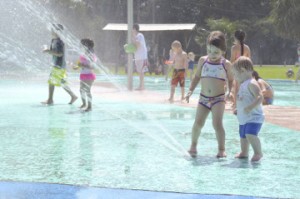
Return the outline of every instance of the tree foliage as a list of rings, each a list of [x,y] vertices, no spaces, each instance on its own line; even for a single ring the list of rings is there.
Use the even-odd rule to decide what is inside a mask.
[[[285,38],[292,39],[299,41],[300,41],[300,22],[299,24],[300,16],[300,1],[298,0],[276,0],[273,4],[273,9],[271,14],[271,19],[279,35]]]
[[[170,43],[174,40],[186,41],[187,34],[192,36],[190,44],[186,50],[193,51],[197,54],[201,54],[205,53],[205,45],[208,32],[215,30],[222,30],[226,35],[229,48],[233,41],[233,34],[236,29],[241,29],[245,30],[247,34],[247,38],[246,42],[250,47],[253,54],[253,59],[255,63],[265,63],[270,64],[287,62],[293,64],[296,55],[294,38],[299,41],[300,35],[299,21],[300,17],[300,0],[189,0],[134,0],[134,22],[141,23],[197,23],[197,28],[194,32],[189,34],[177,31],[149,33],[144,33],[149,44],[158,42],[161,54],[163,49],[168,50]],[[123,45],[126,41],[126,32],[112,31],[103,31],[102,28],[108,23],[127,23],[127,0],[48,0],[48,5],[67,26],[71,28],[75,35],[79,37],[90,37],[95,40],[96,48],[105,60],[112,60],[118,57]]]

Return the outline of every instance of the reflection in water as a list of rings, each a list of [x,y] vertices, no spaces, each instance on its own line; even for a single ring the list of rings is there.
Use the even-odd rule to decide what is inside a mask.
[[[224,158],[220,158],[209,156],[198,156],[195,158],[191,159],[192,161],[192,165],[195,166],[204,166],[211,165],[217,162],[221,162],[226,161]]]
[[[65,175],[65,174],[62,169],[64,147],[65,139],[65,135],[66,133],[65,128],[62,128],[56,127],[56,122],[54,121],[58,118],[55,115],[55,111],[50,107],[49,106],[48,113],[48,122],[49,142],[49,166],[47,163],[47,165],[51,171],[51,175],[50,173],[49,176],[54,177],[58,179],[63,179]]]
[[[65,175],[63,171],[62,170],[62,163],[64,158],[63,155],[65,139],[64,137],[65,133],[65,129],[61,128],[49,128],[50,140],[49,139],[50,145],[49,149],[51,150],[49,159],[50,157],[49,163],[50,168],[52,168],[53,173],[52,175],[59,179],[62,179]]]
[[[89,127],[90,121],[90,114],[83,114],[81,118],[80,119],[79,140],[79,164],[80,170],[83,172],[80,172],[84,178],[84,179],[88,181],[85,183],[89,184],[92,176],[91,174],[93,169],[92,162],[93,164],[94,151],[94,147],[93,138],[91,132],[91,128]]]
[[[170,119],[184,119],[184,117],[185,115],[183,111],[170,111]]]
[[[260,162],[254,162],[254,163],[248,160],[250,159],[246,158],[244,159],[234,159],[231,163],[222,165],[222,167],[235,168],[252,168],[254,169],[259,168],[260,164]]]
[[[170,109],[170,119],[180,119],[191,120],[192,118],[192,121],[195,117],[195,115],[196,111],[185,110],[179,109]]]

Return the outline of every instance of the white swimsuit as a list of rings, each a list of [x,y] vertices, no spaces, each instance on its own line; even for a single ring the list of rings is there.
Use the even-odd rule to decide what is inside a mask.
[[[259,105],[253,109],[252,110],[249,114],[244,111],[245,107],[249,106],[255,99],[255,98],[248,88],[250,81],[251,83],[252,78],[243,82],[240,86],[237,96],[237,114],[238,120],[240,125],[243,125],[247,123],[263,123],[264,119],[264,116],[262,108],[262,104]]]
[[[213,78],[225,81],[227,80],[227,70],[226,72],[224,61],[225,63],[225,59],[221,59],[220,63],[212,63],[210,62],[206,59],[202,67],[201,74],[201,78]]]

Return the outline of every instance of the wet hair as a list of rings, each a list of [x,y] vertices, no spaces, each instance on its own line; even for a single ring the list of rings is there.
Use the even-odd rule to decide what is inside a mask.
[[[133,29],[134,29],[139,32],[140,29],[139,24],[135,24],[133,25]]]
[[[207,44],[212,45],[220,49],[225,52],[226,50],[226,41],[224,33],[223,33],[220,31],[214,31],[210,33],[207,39]]]
[[[250,58],[243,56],[239,57],[233,64],[233,68],[238,71],[241,71],[242,67],[243,68],[247,71],[252,71],[254,70],[253,65],[253,64]]]
[[[64,30],[64,26],[60,24],[52,24],[53,28],[57,31],[63,31]]]
[[[257,71],[253,71],[252,75],[255,79],[257,81],[258,79],[262,79],[261,78],[258,73]]]
[[[181,45],[180,41],[176,40],[172,42],[171,47],[182,48],[182,43]]]
[[[85,39],[81,39],[81,41],[80,41],[82,45],[86,47],[89,51],[93,51],[94,45],[94,41],[90,39],[86,38]]]
[[[246,35],[246,33],[242,30],[236,30],[234,34],[234,37],[240,42],[241,48],[241,56],[243,56],[244,52],[244,42]]]

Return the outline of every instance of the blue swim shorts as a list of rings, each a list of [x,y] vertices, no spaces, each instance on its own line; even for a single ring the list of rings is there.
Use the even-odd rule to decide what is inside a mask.
[[[273,103],[273,98],[269,98],[265,97],[264,100],[267,106],[268,105],[272,105]]]
[[[262,124],[263,123],[247,123],[243,125],[240,125],[239,128],[239,133],[241,138],[246,138],[246,134],[249,134],[257,136],[261,128]]]

